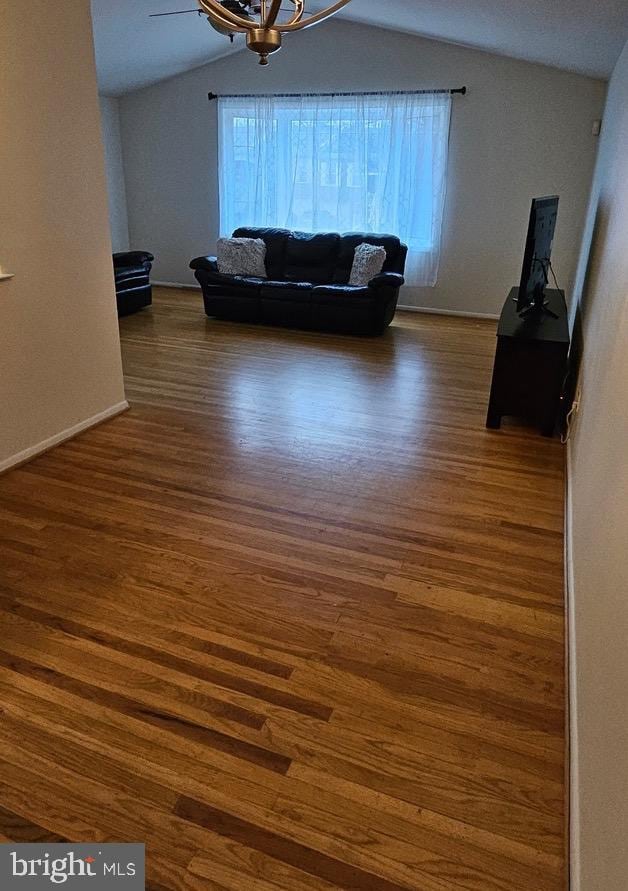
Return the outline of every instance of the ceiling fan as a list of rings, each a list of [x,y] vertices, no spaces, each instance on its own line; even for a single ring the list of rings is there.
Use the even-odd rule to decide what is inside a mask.
[[[351,0],[338,0],[324,10],[312,13],[305,18],[305,0],[198,0],[199,6],[193,9],[153,14],[149,17],[161,17],[194,13],[206,17],[209,23],[217,32],[228,36],[232,43],[235,33],[246,33],[247,47],[259,55],[261,65],[268,65],[268,56],[281,48],[282,33],[299,30],[309,27],[333,15]],[[280,20],[281,13],[289,13],[285,20]],[[288,2],[289,6],[282,6],[282,2]]]

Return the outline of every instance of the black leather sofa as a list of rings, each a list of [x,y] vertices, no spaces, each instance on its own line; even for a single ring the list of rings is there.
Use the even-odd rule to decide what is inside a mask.
[[[266,278],[226,275],[219,273],[215,257],[199,257],[190,264],[202,289],[206,315],[222,319],[348,333],[373,335],[382,334],[394,317],[405,266],[407,248],[396,236],[355,233],[341,235],[334,233],[311,234],[280,229],[258,228],[238,228],[232,237],[262,238],[266,245]],[[363,287],[349,286],[349,281],[356,247],[363,242],[383,246],[387,252],[383,271]]]
[[[150,273],[154,256],[148,252],[134,251],[113,254],[113,259],[118,316],[126,316],[152,304],[152,288],[150,282]]]

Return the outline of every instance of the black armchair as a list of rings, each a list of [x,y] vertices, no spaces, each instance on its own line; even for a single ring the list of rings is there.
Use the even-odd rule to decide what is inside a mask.
[[[154,256],[148,252],[136,251],[113,253],[113,259],[118,316],[126,316],[152,304],[152,288],[150,282],[150,273]]]

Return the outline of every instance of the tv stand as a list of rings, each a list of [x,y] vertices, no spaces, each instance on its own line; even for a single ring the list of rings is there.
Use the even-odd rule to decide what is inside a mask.
[[[567,366],[569,346],[569,326],[564,291],[549,289],[545,290],[546,306],[531,306],[527,312],[519,316],[516,307],[518,288],[513,288],[503,308],[497,331],[497,346],[486,426],[493,429],[499,429],[503,415],[511,415],[526,418],[538,424],[544,436],[552,436],[556,427]]]

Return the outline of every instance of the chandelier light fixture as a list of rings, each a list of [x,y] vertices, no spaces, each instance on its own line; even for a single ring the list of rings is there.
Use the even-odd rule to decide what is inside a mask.
[[[248,48],[259,55],[259,64],[267,65],[269,56],[281,48],[283,34],[304,29],[323,21],[336,13],[351,0],[339,0],[326,8],[308,15],[305,8],[307,0],[259,0],[259,2],[247,2],[247,0],[198,0],[199,6],[215,29],[224,34],[245,33]],[[287,10],[281,4],[289,4]]]

